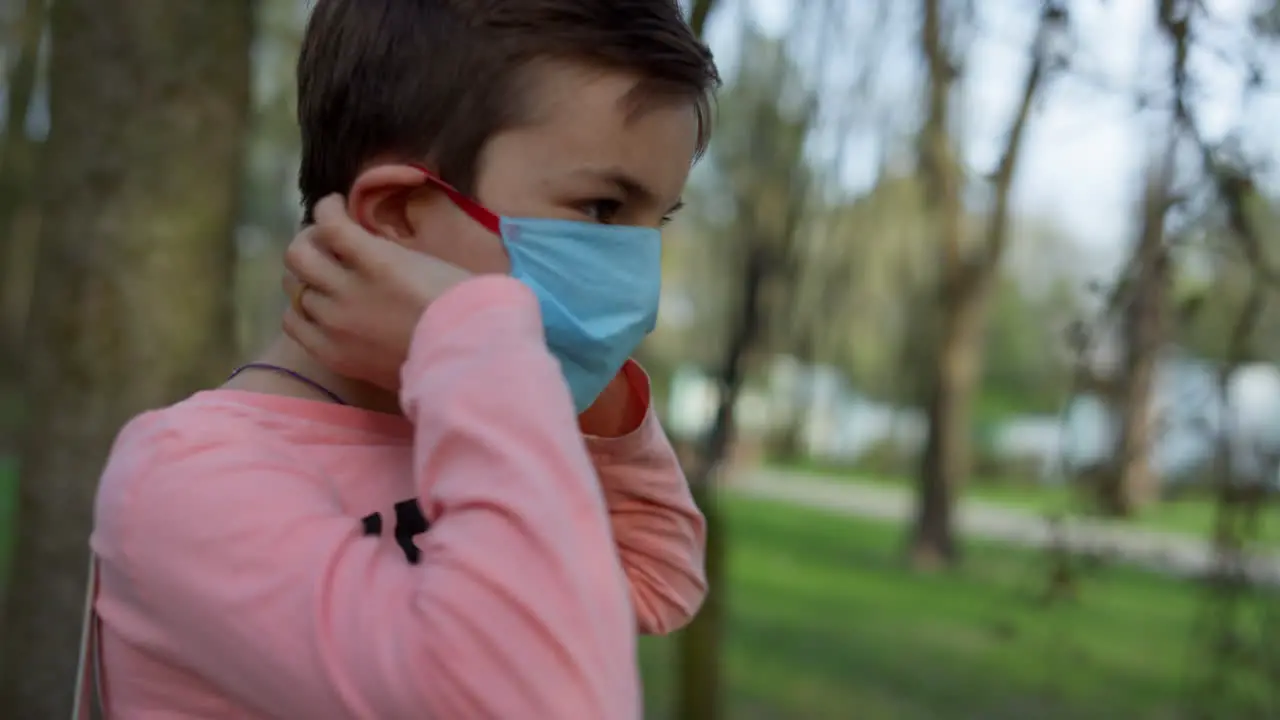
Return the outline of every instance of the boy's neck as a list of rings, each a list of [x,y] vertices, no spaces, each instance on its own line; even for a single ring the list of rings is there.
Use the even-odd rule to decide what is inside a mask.
[[[398,415],[402,414],[396,394],[334,373],[312,357],[289,337],[281,335],[254,361],[279,367],[292,371],[330,391],[351,406],[383,413]],[[223,387],[308,399],[324,399],[323,393],[287,375],[263,372],[241,374]]]

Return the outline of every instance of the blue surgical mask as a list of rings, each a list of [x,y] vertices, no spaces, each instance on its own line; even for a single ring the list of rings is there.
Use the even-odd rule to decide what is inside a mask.
[[[655,325],[660,295],[661,257],[660,233],[654,229],[535,218],[502,218],[501,235],[511,261],[511,275],[531,288],[539,300],[548,347],[559,361],[578,413],[592,404]]]
[[[455,204],[487,228],[499,234],[510,259],[512,276],[530,287],[539,301],[547,346],[559,362],[577,413],[586,410],[618,373],[631,354],[656,325],[661,283],[661,237],[657,229],[538,218],[500,218],[428,173],[429,180],[446,191]]]

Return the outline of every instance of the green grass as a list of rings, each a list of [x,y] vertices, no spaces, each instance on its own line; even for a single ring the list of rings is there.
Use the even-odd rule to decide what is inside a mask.
[[[908,572],[898,563],[901,528],[759,501],[732,499],[727,502],[730,558],[728,596],[729,615],[725,659],[731,718],[921,720],[944,718],[1068,720],[1178,718],[1187,703],[1197,636],[1193,631],[1203,606],[1199,590],[1189,584],[1120,567],[1085,571],[1076,600],[1047,605],[1042,601],[1047,565],[1042,554],[971,542],[964,571],[925,577]],[[672,639],[646,639],[642,645],[650,718],[666,718],[673,687]],[[1261,677],[1237,672],[1238,706],[1222,700],[1211,716],[1246,718],[1265,693]]]
[[[1131,522],[1138,527],[1207,538],[1211,536],[1216,520],[1216,509],[1213,501],[1204,497],[1188,497],[1162,501],[1141,511]],[[1043,514],[1064,511],[1081,513],[1081,501],[1066,487],[1045,488],[1005,485],[973,487],[971,492],[974,498]],[[1271,546],[1280,546],[1280,507],[1272,504],[1263,510],[1255,542]]]
[[[972,482],[965,490],[964,497],[1022,510],[1039,515],[1065,513],[1082,516],[1086,508],[1079,497],[1068,487],[986,482]],[[1166,500],[1144,509],[1131,520],[1113,520],[1108,522],[1124,523],[1140,528],[1208,538],[1214,527],[1216,510],[1210,498],[1192,496],[1173,500]],[[817,476],[835,481],[853,481],[910,489],[910,481],[899,478],[879,476],[849,470],[822,468],[800,464],[778,468]],[[1264,510],[1254,542],[1270,547],[1280,547],[1280,505],[1273,503]]]

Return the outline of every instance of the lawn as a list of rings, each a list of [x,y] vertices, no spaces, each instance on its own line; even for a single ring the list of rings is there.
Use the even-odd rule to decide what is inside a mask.
[[[1216,508],[1212,501],[1203,497],[1189,497],[1162,501],[1141,511],[1132,521],[1135,526],[1155,530],[1205,537],[1211,537],[1216,520]],[[1065,511],[1078,514],[1082,512],[1081,502],[1068,488],[1000,485],[972,487],[973,498],[1043,514]],[[1264,508],[1255,542],[1272,547],[1280,547],[1280,506],[1273,503]]]
[[[1017,720],[1175,719],[1188,698],[1187,680],[1197,677],[1192,629],[1202,607],[1200,593],[1192,585],[1123,568],[1094,569],[1083,575],[1077,600],[1048,605],[1041,600],[1046,564],[1043,554],[972,542],[964,571],[924,577],[907,572],[896,560],[901,531],[897,527],[760,501],[729,499],[726,505],[730,547],[729,626],[724,650],[730,719],[927,720],[950,719]],[[650,718],[666,718],[673,687],[672,639],[644,639],[642,653]],[[12,510],[12,467],[0,473],[0,555]],[[1269,717],[1223,700],[1208,717]],[[1240,697],[1261,698],[1263,686],[1249,674],[1239,675]]]
[[[1177,718],[1188,697],[1198,643],[1192,631],[1204,608],[1200,592],[1190,584],[1122,568],[1088,570],[1075,601],[1047,606],[1041,601],[1046,564],[1042,554],[971,542],[964,571],[931,577],[910,574],[896,560],[902,535],[897,527],[763,502],[734,500],[727,503],[730,541],[729,625],[725,650],[731,718],[921,720],[951,718],[1069,720]],[[651,718],[664,718],[672,682],[671,640],[645,640],[644,665]],[[1239,704],[1221,700],[1208,717],[1271,717],[1248,711],[1264,701],[1262,679],[1249,673],[1237,673]]]
[[[992,483],[977,481],[965,488],[964,497],[1042,515],[1063,513],[1082,515],[1086,510],[1080,498],[1066,486],[1040,486],[1028,484]],[[1203,497],[1188,497],[1181,499],[1163,501],[1145,509],[1132,520],[1114,520],[1108,522],[1125,523],[1141,528],[1209,538],[1214,527],[1216,511],[1213,502]],[[910,481],[900,478],[878,476],[842,469],[828,469],[800,464],[776,468],[782,471],[791,471],[835,481],[850,481],[908,489],[913,487]],[[1255,542],[1271,547],[1280,547],[1280,504],[1272,503],[1265,509]]]

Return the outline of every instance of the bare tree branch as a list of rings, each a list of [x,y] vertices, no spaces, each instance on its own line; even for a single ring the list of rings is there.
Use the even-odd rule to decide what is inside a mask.
[[[1047,47],[1051,34],[1059,31],[1066,18],[1066,12],[1054,2],[1044,2],[1032,54],[1030,67],[1024,82],[1020,98],[994,178],[995,203],[982,262],[989,264],[997,263],[1001,259],[1008,241],[1010,208],[1013,182],[1024,144],[1024,140],[1030,117],[1046,73],[1047,59]]]
[[[718,0],[694,0],[690,15],[690,25],[695,34],[700,38],[705,38],[705,30],[708,19],[712,11],[718,4]]]

